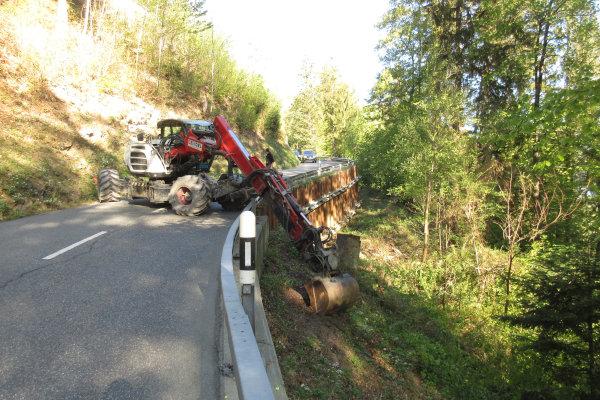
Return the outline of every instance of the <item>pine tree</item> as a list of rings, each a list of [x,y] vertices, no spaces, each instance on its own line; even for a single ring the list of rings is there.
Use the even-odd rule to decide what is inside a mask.
[[[520,304],[523,311],[519,315],[505,317],[511,324],[534,329],[535,334],[533,338],[526,338],[525,346],[537,351],[546,364],[545,368],[552,373],[557,382],[573,388],[584,398],[600,398],[600,372],[598,368],[600,353],[600,241],[596,233],[595,238],[585,243],[575,243],[560,245],[554,245],[539,249],[531,272],[520,280],[522,291]]]

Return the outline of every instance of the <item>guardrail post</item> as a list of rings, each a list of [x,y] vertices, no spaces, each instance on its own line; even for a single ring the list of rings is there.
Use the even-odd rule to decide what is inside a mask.
[[[250,211],[243,211],[240,216],[239,240],[240,246],[240,282],[242,289],[242,305],[249,319],[253,332],[255,329],[255,319],[254,306],[255,298],[254,287],[256,280],[256,266],[255,262],[256,254],[256,218],[254,213]]]

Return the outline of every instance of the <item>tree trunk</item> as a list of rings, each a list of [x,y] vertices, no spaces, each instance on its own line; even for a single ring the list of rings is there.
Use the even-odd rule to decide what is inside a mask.
[[[139,64],[139,57],[141,50],[141,43],[143,36],[143,31],[145,23],[145,14],[138,34],[138,39],[136,51],[135,68],[135,75],[136,79],[138,78]]]
[[[437,206],[436,221],[435,223],[438,234],[438,238],[440,255],[442,255],[444,251],[443,244],[442,226],[441,219],[441,204],[439,200],[438,199]]]
[[[90,14],[91,0],[86,0],[85,13],[84,23],[83,32],[84,35],[87,34],[88,25],[89,25]]]
[[[428,187],[428,192],[426,198],[426,203],[424,226],[424,246],[422,258],[422,262],[426,262],[428,256],[429,236],[429,217],[430,199],[431,197],[430,192]]]
[[[160,84],[160,80],[162,61],[162,51],[163,43],[163,39],[162,36],[159,40],[159,56],[157,74],[156,80],[157,78],[157,85],[156,90],[157,94],[159,92]]]
[[[167,5],[165,2],[162,9],[160,30],[159,47],[159,55],[157,75],[157,85],[156,92],[159,93],[160,83],[160,79],[162,63],[162,52],[164,44],[165,18],[166,11]]]
[[[214,37],[214,28],[211,28],[211,44],[212,48],[211,61],[211,99],[209,109],[209,113],[212,113],[213,109],[214,99],[214,80],[215,62],[215,58]]]
[[[106,0],[103,0],[101,8],[97,3],[95,8],[97,11],[99,7],[101,9],[97,18],[96,28],[97,36],[99,37],[103,37],[104,21],[105,16],[106,12]]]
[[[544,75],[544,69],[546,60],[546,56],[548,43],[548,39],[550,23],[546,22],[544,23],[540,23],[539,34],[542,35],[541,40],[541,54],[536,59],[534,74],[534,82],[535,86],[534,91],[534,108],[539,108],[540,104],[542,87],[543,83]]]
[[[541,52],[539,57],[536,55],[534,70],[534,109],[538,109],[540,107],[541,95],[544,77],[544,69],[546,60],[546,56],[550,23],[547,21],[539,21],[538,40],[538,46],[541,40]],[[532,159],[534,167],[538,162],[540,153],[538,148],[540,139],[540,131],[536,130],[534,139],[535,143]],[[535,185],[535,189],[533,195],[534,199],[538,199],[540,194],[540,188],[541,182],[538,180]]]
[[[505,292],[506,296],[504,310],[504,314],[507,315],[510,302],[509,298],[511,290],[511,278],[513,262],[514,257],[513,248],[512,242],[510,245],[508,257],[508,262],[506,278],[506,285]]]
[[[429,217],[431,204],[432,190],[433,185],[432,180],[433,180],[432,175],[434,169],[434,165],[432,162],[431,170],[431,174],[429,174],[425,208],[424,217],[424,247],[423,251],[422,262],[426,262],[428,255],[428,250],[430,237],[429,226]]]
[[[593,318],[588,317],[587,325],[588,337],[588,380],[590,387],[591,398],[600,398],[600,379],[596,362],[598,357],[596,345],[596,335]],[[596,268],[600,266],[600,240],[596,244],[595,254],[592,262],[596,267]],[[588,268],[588,285],[592,286],[596,278],[592,272]],[[588,298],[592,298],[593,294],[589,293]]]

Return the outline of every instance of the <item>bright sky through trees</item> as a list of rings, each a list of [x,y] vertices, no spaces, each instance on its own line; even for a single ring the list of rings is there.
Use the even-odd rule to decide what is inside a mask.
[[[282,100],[284,107],[288,106],[293,96],[299,92],[301,82],[299,74],[305,61],[315,64],[316,71],[329,62],[338,69],[344,82],[354,89],[361,103],[366,99],[376,80],[376,76],[382,69],[375,47],[382,35],[375,26],[388,8],[388,0],[371,0],[367,2],[355,0],[305,0],[301,1],[279,0],[206,0],[207,19],[213,22],[216,32],[230,39],[232,54],[242,68],[264,76],[266,86]]]

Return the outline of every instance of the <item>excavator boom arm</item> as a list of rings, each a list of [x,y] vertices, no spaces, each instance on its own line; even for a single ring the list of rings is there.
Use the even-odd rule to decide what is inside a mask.
[[[165,155],[165,159],[182,162],[181,170],[185,168],[188,162],[191,166],[198,159],[202,162],[211,162],[215,155],[225,156],[229,163],[229,173],[235,165],[243,176],[242,182],[236,183],[235,186],[243,189],[251,186],[255,191],[271,208],[297,249],[302,252],[310,267],[317,275],[304,285],[312,308],[318,313],[333,313],[348,308],[357,301],[359,293],[358,282],[348,274],[341,274],[338,268],[337,244],[325,247],[326,243],[331,239],[331,231],[326,227],[315,228],[308,219],[281,175],[274,169],[267,168],[257,156],[251,156],[231,127],[223,117],[217,115],[211,127],[204,124],[197,134],[192,128],[187,129],[183,137],[167,137],[171,146]]]
[[[316,272],[330,272],[337,268],[337,259],[334,252],[326,250],[321,239],[321,233],[328,228],[315,228],[309,221],[281,175],[272,169],[267,169],[263,163],[256,157],[250,155],[231,127],[223,117],[217,116],[214,121],[215,132],[221,137],[221,149],[226,153],[226,157],[230,157],[259,195],[268,203],[293,242],[300,251],[307,253],[312,269]]]

